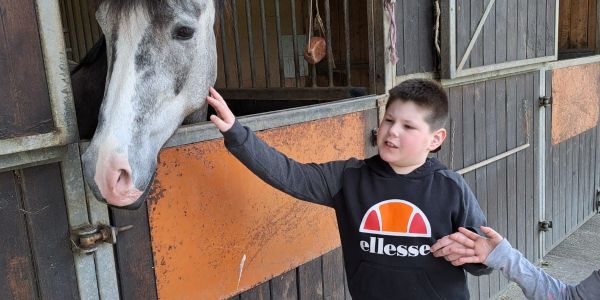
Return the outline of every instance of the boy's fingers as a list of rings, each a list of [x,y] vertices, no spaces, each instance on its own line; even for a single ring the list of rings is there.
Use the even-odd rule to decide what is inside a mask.
[[[227,125],[224,121],[215,115],[211,115],[210,118],[211,122],[212,122],[216,125],[219,130],[223,131],[222,129],[226,127]]]
[[[445,236],[437,241],[432,247],[431,250],[431,252],[435,252],[434,253],[440,249],[445,247],[452,243],[452,241],[447,237],[449,236]]]
[[[212,87],[209,87],[210,94],[216,99],[216,100],[224,102],[224,100],[220,94]]]

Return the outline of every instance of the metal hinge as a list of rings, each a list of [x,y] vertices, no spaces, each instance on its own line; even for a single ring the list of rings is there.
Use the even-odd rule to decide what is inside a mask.
[[[552,103],[552,97],[548,96],[543,96],[539,98],[539,105],[543,107],[546,107],[551,105]]]
[[[93,225],[88,224],[71,230],[71,239],[72,251],[80,253],[91,253],[95,252],[100,244],[105,243],[116,244],[118,233],[131,229],[134,225],[129,225],[121,227],[115,227],[103,224]]]
[[[538,230],[546,232],[553,227],[552,225],[552,221],[544,220],[538,222]]]

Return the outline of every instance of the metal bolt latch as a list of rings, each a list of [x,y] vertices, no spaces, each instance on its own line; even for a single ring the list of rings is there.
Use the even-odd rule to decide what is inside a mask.
[[[371,131],[371,135],[370,139],[371,139],[370,141],[372,146],[377,146],[377,139],[378,129],[372,129]]]
[[[552,228],[552,221],[544,220],[538,222],[538,227],[539,231],[543,231],[545,232],[549,231],[550,228]]]
[[[103,243],[116,244],[118,233],[131,229],[134,225],[130,225],[119,227],[115,227],[103,224],[96,225],[85,225],[71,231],[71,242],[73,251],[83,253],[91,253],[97,250],[98,246]]]
[[[549,96],[543,96],[539,98],[539,105],[543,107],[550,106],[552,103],[552,98]]]

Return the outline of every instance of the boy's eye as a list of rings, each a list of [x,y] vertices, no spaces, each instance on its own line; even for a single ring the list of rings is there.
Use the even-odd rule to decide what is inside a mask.
[[[390,123],[394,121],[391,119],[386,118],[385,120],[384,118],[384,121]]]
[[[413,129],[415,128],[409,125],[405,125],[403,126],[407,129]]]

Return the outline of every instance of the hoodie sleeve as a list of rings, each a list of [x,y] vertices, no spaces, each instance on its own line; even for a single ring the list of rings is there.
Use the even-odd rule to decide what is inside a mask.
[[[480,226],[485,226],[487,223],[486,218],[483,213],[475,196],[462,176],[455,174],[458,178],[457,182],[461,191],[462,198],[461,201],[461,205],[458,213],[453,220],[455,228],[452,229],[455,233],[460,226],[468,229],[481,235]],[[490,274],[494,269],[482,264],[465,264],[463,267],[466,271],[473,275],[477,276]]]
[[[307,201],[331,207],[333,206],[333,197],[341,188],[341,180],[344,169],[352,165],[359,165],[360,161],[353,159],[345,161],[335,161],[321,164],[311,163],[301,163],[294,161],[275,149],[269,146],[259,138],[248,128],[235,121],[233,127],[223,134],[226,148],[241,162],[256,175],[270,185],[296,198]]]
[[[503,275],[508,279],[516,283],[522,290],[525,296],[529,299],[600,299],[600,270],[594,271],[591,275],[576,286],[568,285],[559,280],[552,277],[539,268],[535,266],[530,262],[517,250],[512,248],[508,241],[505,238],[486,258],[485,264],[496,269],[500,269]]]

